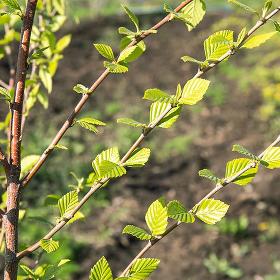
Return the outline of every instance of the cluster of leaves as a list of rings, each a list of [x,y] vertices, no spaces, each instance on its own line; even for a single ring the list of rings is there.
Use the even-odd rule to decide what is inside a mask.
[[[167,204],[162,197],[152,203],[149,207],[146,213],[145,217],[146,223],[149,229],[149,232],[139,227],[132,225],[128,225],[123,229],[123,233],[131,235],[141,240],[150,240],[157,239],[165,235],[168,225],[168,218],[180,223],[193,223],[196,217],[207,224],[214,224],[221,220],[224,216],[230,206],[219,200],[211,199],[205,199],[200,203],[196,205],[189,211],[183,206],[183,204],[176,200],[171,201]]]
[[[46,264],[37,266],[37,268],[33,270],[28,267],[29,266],[24,265],[20,265],[20,267],[23,273],[22,275],[19,275],[19,279],[26,280],[47,280],[54,279],[57,277],[56,276],[63,266],[67,264],[70,260],[68,259],[63,259],[54,265]]]
[[[150,107],[150,113],[149,124],[144,124],[130,118],[121,118],[117,120],[117,122],[129,125],[135,127],[141,127],[147,129],[157,126],[163,128],[170,128],[176,121],[179,118],[183,105],[194,105],[202,99],[206,92],[210,84],[210,81],[204,79],[198,78],[194,78],[188,81],[187,81],[183,88],[179,83],[175,94],[171,95],[161,90],[156,88],[152,89],[148,89],[145,91],[143,99],[145,99],[153,102]]]
[[[208,179],[212,181],[216,184],[223,184],[227,183],[232,182],[238,185],[243,186],[248,185],[254,178],[257,173],[260,164],[265,167],[269,169],[280,168],[280,147],[269,147],[263,154],[261,158],[255,155],[242,146],[240,145],[234,145],[232,150],[247,157],[245,158],[237,158],[227,162],[226,167],[225,174],[224,178],[219,178],[215,175],[208,169],[204,169],[199,171],[199,175]]]
[[[158,259],[152,258],[140,258],[134,262],[132,266],[128,272],[124,277],[118,277],[114,279],[117,280],[131,280],[135,279],[142,280],[147,279],[153,271],[157,269],[158,266],[160,261]],[[102,257],[92,268],[89,276],[89,280],[114,280],[113,275],[110,267],[105,257]]]

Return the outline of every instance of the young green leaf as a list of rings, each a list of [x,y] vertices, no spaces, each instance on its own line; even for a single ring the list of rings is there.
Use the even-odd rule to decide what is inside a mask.
[[[126,59],[128,59],[133,53],[137,48],[137,46],[130,46],[132,47],[128,47],[123,50],[120,55],[118,59],[118,62],[126,61]]]
[[[135,45],[136,47],[134,51],[125,59],[125,62],[128,63],[133,61],[140,57],[145,51],[146,50],[146,46],[144,42],[145,41],[140,41]],[[121,41],[120,49],[123,50],[132,42],[132,38],[130,37],[123,37]]]
[[[112,272],[108,263],[105,257],[102,257],[92,268],[89,276],[89,280],[113,280],[113,277]]]
[[[152,102],[150,109],[150,124],[159,120],[159,117],[161,117],[163,113],[170,109],[170,110],[165,116],[158,124],[159,127],[164,128],[168,128],[172,126],[176,121],[180,115],[181,111],[181,106],[177,106],[177,107],[171,109],[171,106],[169,102],[161,101],[157,101],[153,103]]]
[[[98,174],[100,178],[115,178],[123,176],[125,173],[126,175],[126,170],[124,167],[117,164],[113,162],[105,160],[103,160],[98,166]]]
[[[233,144],[232,151],[237,152],[250,158],[254,160],[259,161],[260,159],[249,151],[244,147],[240,145],[236,144],[234,146]]]
[[[78,194],[76,190],[75,190],[68,193],[61,197],[58,201],[58,206],[60,213],[61,217],[64,217],[72,211],[78,203]]]
[[[127,172],[126,171],[124,167],[119,165],[120,158],[118,150],[116,147],[115,147],[104,151],[96,157],[94,161],[92,163],[95,173],[94,178],[111,178],[118,177],[123,175]]]
[[[211,199],[204,199],[200,204],[195,206],[193,210],[196,217],[198,218],[207,224],[214,224],[221,220],[225,215],[228,210],[229,207],[230,206],[219,200]]]
[[[252,163],[252,160],[245,158],[239,158],[228,162],[226,166],[225,178],[229,180],[233,177],[235,176],[242,170]],[[244,186],[248,184],[252,181],[256,174],[258,170],[258,166],[256,163],[256,167],[252,168],[251,168],[245,172],[233,181],[233,183],[238,184],[236,185]]]
[[[76,84],[78,85],[74,86],[73,90],[77,93],[84,94],[89,94],[89,88],[88,88],[85,86],[81,84]]]
[[[203,62],[189,56],[185,56],[181,57],[181,60],[184,62],[189,62],[194,63],[200,65],[203,63]]]
[[[71,224],[78,220],[86,218],[85,217],[85,215],[80,211],[79,211],[75,213],[74,217],[69,220],[68,223],[69,224]]]
[[[271,9],[272,5],[272,0],[267,0],[265,3],[265,4],[262,10],[262,17],[265,17],[268,11]]]
[[[147,279],[150,275],[152,272],[156,270],[160,262],[160,260],[159,259],[151,258],[140,258],[135,261],[129,271],[129,279],[142,280]]]
[[[98,130],[96,126],[103,126],[107,125],[103,122],[96,119],[94,119],[90,117],[85,117],[80,119],[79,119],[75,121],[75,123],[88,130],[95,133],[98,133]]]
[[[216,183],[216,184],[220,182],[221,180],[221,179],[214,175],[211,171],[207,169],[202,169],[204,170],[200,170],[198,174],[199,174],[199,176],[206,178]]]
[[[130,167],[141,167],[145,165],[148,160],[150,156],[150,149],[146,148],[141,148],[143,149],[136,149],[132,154],[127,160],[124,165]]]
[[[268,163],[268,164],[267,168],[272,169],[276,168],[280,168],[280,147],[269,147],[265,152],[262,158],[262,160],[263,160]]]
[[[28,172],[36,163],[39,160],[40,156],[38,155],[29,155],[25,157],[24,157],[21,162],[21,176]]]
[[[180,104],[189,105],[193,105],[200,101],[203,97],[207,90],[210,84],[210,81],[204,79],[198,78],[193,78],[186,83],[183,89],[182,95],[179,101]]]
[[[42,66],[39,70],[39,76],[45,88],[47,89],[48,93],[51,93],[52,89],[52,79],[51,75],[48,70],[47,68],[42,68]]]
[[[243,41],[247,33],[247,31],[246,27],[242,29],[239,34],[237,40],[236,45],[239,46]]]
[[[264,43],[268,40],[272,38],[277,32],[278,31],[274,31],[274,32],[267,33],[254,36],[250,38],[246,41],[242,47],[243,48],[251,49],[257,47],[258,47]]]
[[[168,223],[168,221],[167,208],[163,199],[158,199],[151,204],[146,213],[145,218],[147,224],[153,236],[158,236],[163,234],[166,230]]]
[[[153,237],[149,234],[143,229],[133,225],[127,225],[123,230],[122,234],[128,234],[133,236],[141,240],[149,240]]]
[[[47,252],[48,253],[50,253],[56,251],[59,247],[59,241],[56,241],[52,239],[42,239],[40,242],[40,244],[41,248]]]
[[[128,71],[128,67],[119,63],[111,63],[107,61],[104,62],[104,67],[108,69],[110,73],[120,74],[122,73],[126,73]]]
[[[195,219],[194,215],[186,210],[185,208],[179,201],[175,200],[170,202],[169,202],[167,206],[168,213],[168,217],[177,221],[187,223],[192,223],[196,220]]]
[[[103,151],[98,155],[96,157],[92,164],[93,166],[97,165],[104,160],[110,161],[115,163],[119,163],[120,159],[120,157],[119,152],[117,147],[113,147]]]
[[[19,4],[18,0],[2,0],[3,4],[5,4],[8,9],[8,14],[15,14],[20,16],[21,18],[23,15],[23,13]]]
[[[135,36],[136,34],[136,33],[130,30],[125,27],[119,27],[118,32],[120,33],[118,34],[129,36]]]
[[[206,6],[204,0],[193,0],[193,1],[189,3],[186,7],[182,9],[182,13],[188,16],[189,17],[188,20],[190,24],[187,24],[188,30],[190,31],[199,24],[202,20],[206,12]]]
[[[104,57],[111,61],[114,61],[115,59],[112,48],[108,45],[104,44],[94,44],[94,46],[99,53],[100,54]]]
[[[217,60],[230,50],[230,49],[233,44],[233,31],[229,30],[224,30],[216,32],[208,37],[204,42],[204,50],[206,59],[210,61],[214,61]]]
[[[280,32],[280,25],[277,21],[273,21],[274,27],[275,25],[275,30],[278,32]]]
[[[137,32],[139,32],[139,21],[135,14],[127,7],[124,5],[122,5],[122,9],[123,8],[125,12],[128,16],[134,25],[135,25]]]
[[[157,101],[161,100],[162,101],[170,99],[170,95],[163,91],[159,89],[155,88],[151,89],[148,89],[145,91],[143,99],[149,100],[152,101]]]
[[[249,6],[242,3],[236,0],[228,0],[229,3],[232,3],[241,8],[247,11],[258,15],[258,12],[254,9],[250,7]]]
[[[54,147],[54,148],[62,150],[69,150],[67,149],[69,148],[64,145],[60,144],[56,144]]]
[[[67,47],[68,47],[71,41],[71,37],[73,36],[70,35],[66,35],[64,36],[60,39],[58,41],[56,44],[56,51],[60,53],[61,52]]]
[[[44,51],[48,49],[50,47],[46,47],[42,48],[36,49],[28,59],[28,63],[30,64],[32,60],[38,59],[46,56],[44,52]]]
[[[12,98],[11,92],[7,89],[3,87],[0,87],[0,95],[2,95],[4,100],[5,100],[11,103],[13,101]]]
[[[117,118],[117,123],[120,123],[128,125],[135,127],[140,127],[145,128],[147,125],[134,120],[129,118],[119,118],[118,120]]]
[[[30,277],[30,279],[36,279],[36,276],[33,270],[32,270],[28,267],[24,265],[20,265],[20,267],[26,275]]]

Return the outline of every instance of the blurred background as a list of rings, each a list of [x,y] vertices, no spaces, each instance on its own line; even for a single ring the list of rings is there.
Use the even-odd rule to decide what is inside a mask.
[[[231,150],[232,144],[242,144],[258,155],[280,132],[280,35],[276,35],[269,43],[250,51],[242,51],[204,76],[213,81],[205,99],[196,106],[184,109],[179,121],[170,130],[156,129],[144,145],[151,148],[153,154],[148,164],[142,169],[130,170],[125,177],[113,181],[96,195],[83,209],[87,218],[65,228],[56,238],[61,244],[60,249],[51,254],[35,254],[25,262],[32,266],[38,256],[43,261],[53,263],[63,258],[68,258],[72,260],[61,272],[60,279],[87,279],[90,268],[102,255],[106,256],[116,275],[126,266],[144,244],[139,241],[122,235],[121,231],[126,224],[145,226],[144,216],[149,204],[162,195],[169,199],[178,199],[190,208],[212,188],[212,184],[197,175],[199,169],[208,168],[223,177],[226,162],[237,156]],[[117,145],[123,154],[140,134],[139,130],[115,122],[117,118],[128,117],[145,122],[148,118],[149,103],[141,99],[146,88],[159,88],[173,93],[178,82],[184,83],[196,73],[197,66],[183,63],[180,59],[184,54],[203,59],[203,40],[216,31],[223,29],[231,29],[238,32],[246,25],[249,29],[257,19],[239,10],[233,10],[227,1],[211,0],[207,5],[208,12],[202,23],[193,32],[188,32],[183,23],[175,21],[163,27],[155,36],[151,36],[146,40],[147,50],[143,56],[131,65],[127,75],[111,75],[92,96],[81,115],[97,118],[109,124],[97,136],[77,127],[69,130],[61,143],[70,149],[53,153],[45,165],[23,193],[23,207],[29,208],[20,226],[20,240],[22,248],[37,240],[50,228],[49,224],[38,221],[33,217],[54,215],[55,211],[45,205],[45,197],[49,194],[63,195],[76,180],[69,173],[73,170],[78,177],[85,177],[91,170],[91,162],[99,151]],[[279,172],[261,169],[251,185],[244,187],[232,185],[216,196],[231,205],[228,215],[216,226],[206,226],[200,222],[190,225],[182,225],[150,251],[148,256],[161,258],[160,268],[150,277],[155,280],[164,279],[233,279],[280,280],[280,203]],[[78,82],[90,86],[103,69],[103,61],[93,47],[93,42],[109,43],[118,53],[120,37],[117,32],[117,27],[130,25],[119,4],[125,3],[138,15],[143,28],[148,28],[164,16],[161,0],[144,1],[94,0],[68,0],[69,19],[60,35],[72,33],[72,42],[65,52],[54,80],[54,86],[47,111],[37,104],[26,124],[23,142],[25,154],[41,154],[80,97],[71,91]],[[8,68],[5,61],[0,61],[0,76],[8,76]],[[273,24],[268,24],[260,31],[273,30]],[[245,1],[257,7],[259,1]],[[0,116],[4,109],[0,102]],[[173,6],[180,1],[169,1]]]

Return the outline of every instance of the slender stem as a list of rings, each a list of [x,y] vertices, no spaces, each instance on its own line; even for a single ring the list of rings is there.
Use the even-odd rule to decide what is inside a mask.
[[[12,110],[12,115],[10,139],[10,174],[8,178],[7,197],[7,211],[5,217],[5,232],[6,242],[5,261],[4,280],[16,280],[17,276],[18,261],[16,257],[18,246],[18,218],[20,194],[20,183],[19,176],[20,178],[21,150],[21,141],[22,137],[21,133],[22,111],[25,84],[27,69],[27,62],[29,51],[30,40],[34,17],[36,9],[37,0],[29,0],[26,7],[26,11],[23,19],[23,23],[17,61],[16,84],[15,95],[11,110]]]
[[[55,147],[67,131],[71,126],[75,117],[77,116],[90,97],[102,83],[110,74],[107,68],[99,77],[90,88],[90,94],[81,96],[82,97],[76,106],[62,126],[48,147],[43,153],[36,164],[33,167],[25,176],[22,180],[21,185],[23,186],[27,185],[36,173],[37,173],[48,157],[51,154]],[[158,30],[164,25],[171,20],[171,14],[169,14],[150,29],[154,30]],[[143,32],[142,34],[131,42],[128,47],[135,45],[140,41],[147,37],[152,33],[148,32]],[[177,12],[184,8],[188,4],[194,0],[186,0],[181,3],[175,10]]]
[[[145,246],[128,265],[123,271],[120,276],[121,277],[122,277],[126,276],[128,272],[134,263],[140,258],[145,255],[147,251],[148,251],[157,243],[163,238],[169,234],[181,224],[181,222],[177,222],[173,224],[167,229],[163,235],[156,239],[152,240],[149,241]],[[255,163],[253,162],[251,163],[250,163],[236,174],[228,180],[223,182],[222,184],[220,183],[216,184],[214,188],[201,199],[196,205],[200,205],[204,200],[212,197],[218,192],[220,191],[233,182],[239,177],[243,174],[250,169],[255,167]],[[280,143],[280,134],[277,138],[267,149]],[[259,155],[260,159],[264,154],[265,150]],[[192,213],[192,210],[188,211]]]
[[[124,164],[126,160],[130,157],[134,150],[142,143],[145,138],[158,124],[170,111],[173,108],[170,106],[153,122],[149,124],[147,130],[142,133],[141,134],[128,151],[121,160],[119,163]],[[106,183],[110,180],[108,179],[100,181],[94,184],[90,190],[76,207],[70,214],[72,218],[75,214],[93,194],[98,190]],[[35,243],[26,249],[17,254],[17,258],[20,259],[31,253],[36,250],[40,247],[40,240]],[[49,239],[59,231],[68,221],[65,220],[59,223],[47,234],[42,239]],[[199,77],[204,73],[215,67],[218,63],[217,62],[211,66],[211,68],[204,69],[199,71],[194,77],[195,78]],[[228,57],[232,55],[232,52],[228,52],[227,55],[223,55],[219,60],[219,63],[224,60]],[[252,30],[256,31],[260,26],[255,30],[255,26],[247,33],[253,34]],[[274,144],[278,143],[277,139],[280,141],[280,136],[274,141]],[[246,170],[252,168],[248,166]],[[153,244],[157,242],[154,239]],[[217,188],[215,191],[220,189]],[[279,8],[278,11],[279,13]]]

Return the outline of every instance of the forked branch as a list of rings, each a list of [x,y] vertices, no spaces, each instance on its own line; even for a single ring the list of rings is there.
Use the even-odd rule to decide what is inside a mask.
[[[92,85],[89,90],[89,94],[84,94],[60,129],[56,135],[53,139],[51,143],[43,153],[37,162],[29,172],[25,176],[22,180],[21,185],[24,186],[28,184],[35,174],[36,174],[47,159],[66,132],[71,126],[75,118],[79,113],[90,97],[109,75],[109,71],[106,69],[98,78]],[[171,14],[169,14],[152,27],[150,30],[158,30],[164,25],[172,19]],[[135,45],[142,40],[151,35],[151,32],[145,31],[138,37],[131,42],[127,47],[127,48]],[[181,3],[175,10],[177,13],[181,10],[188,4],[194,0],[186,0]]]
[[[183,223],[181,222],[176,222],[167,229],[164,234],[159,237],[159,238],[149,241],[144,248],[140,250],[140,251],[136,256],[123,271],[120,276],[121,277],[125,277],[128,272],[135,262],[142,257],[156,244],[163,238],[169,234],[181,224]],[[243,174],[250,169],[254,168],[256,164],[255,162],[251,162],[251,163],[237,173],[229,179],[226,180],[222,183],[217,183],[213,189],[208,193],[196,204],[194,205],[199,205],[205,200],[211,198],[218,192],[222,190],[231,183],[232,183]],[[265,151],[269,148],[275,146],[279,143],[280,143],[280,134],[275,141],[261,153],[258,157],[261,158],[263,157]]]
[[[91,196],[105,184],[110,180],[108,179],[103,179],[93,185],[92,187],[79,203],[71,212],[67,218],[61,221],[42,238],[44,239],[48,239],[52,237],[65,226],[70,219],[75,215]],[[145,138],[171,110],[172,106],[170,105],[155,121],[149,124],[147,129],[143,132],[141,134],[128,151],[121,160],[121,164],[125,163],[128,158],[130,157],[137,147],[139,147]],[[240,43],[239,47],[257,30],[269,19],[280,11],[280,6],[271,13],[262,21],[258,21],[254,27],[247,33],[246,38]],[[196,78],[201,77],[203,74],[213,68],[221,62],[226,59],[234,53],[232,51],[228,51],[228,52],[215,62],[210,64],[207,68],[198,71],[198,73],[193,77]],[[19,253],[18,252],[17,258],[20,259],[33,252],[40,247],[40,240],[35,243],[26,249]],[[275,141],[272,145],[276,145],[278,142]],[[215,193],[210,193],[211,196]],[[245,170],[247,170],[252,167],[247,167],[249,168]]]

